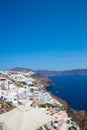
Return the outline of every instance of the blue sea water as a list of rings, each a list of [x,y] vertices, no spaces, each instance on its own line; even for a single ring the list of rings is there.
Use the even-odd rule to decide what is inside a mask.
[[[85,110],[87,113],[87,76],[55,76],[51,77],[48,77],[53,81],[54,85],[54,86],[49,87],[45,88],[48,90],[46,91],[49,91],[54,95],[61,98],[62,99],[66,100],[71,107],[72,108],[76,110]]]

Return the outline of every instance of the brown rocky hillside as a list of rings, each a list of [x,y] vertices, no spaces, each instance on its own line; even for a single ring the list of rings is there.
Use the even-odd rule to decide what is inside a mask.
[[[10,102],[6,102],[1,99],[0,100],[0,114],[7,112],[15,108],[15,106],[13,106]]]

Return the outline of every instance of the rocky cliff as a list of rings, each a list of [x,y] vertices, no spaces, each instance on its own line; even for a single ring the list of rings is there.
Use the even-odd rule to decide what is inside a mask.
[[[34,73],[31,77],[35,79],[36,79],[36,86],[40,86],[38,87],[42,86],[44,88],[48,86],[52,86],[53,85],[52,81],[48,78],[36,72],[37,73]]]

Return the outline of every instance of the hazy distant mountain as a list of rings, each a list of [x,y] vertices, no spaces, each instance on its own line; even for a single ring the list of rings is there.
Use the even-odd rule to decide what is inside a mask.
[[[42,70],[37,70],[37,72],[45,76],[75,76],[75,75],[79,76],[83,76],[87,75],[87,69],[77,69],[73,70],[69,70],[61,71],[56,71]]]
[[[6,69],[8,70],[15,71],[21,71],[19,72],[23,71],[21,72],[27,72],[34,71],[32,69],[28,68],[17,67],[10,69]]]

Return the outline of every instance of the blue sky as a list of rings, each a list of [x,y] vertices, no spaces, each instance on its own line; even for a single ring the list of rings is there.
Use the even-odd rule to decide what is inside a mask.
[[[26,67],[34,69],[41,69],[58,70],[62,70],[80,68],[87,68],[87,58],[86,60],[87,54],[87,1],[85,0],[60,0],[62,1],[56,0],[4,0],[0,2],[0,69],[10,68],[15,67]]]

